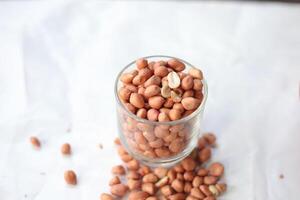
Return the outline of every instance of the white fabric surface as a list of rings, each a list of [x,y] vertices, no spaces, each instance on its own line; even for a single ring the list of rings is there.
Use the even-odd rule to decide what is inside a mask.
[[[110,167],[120,162],[112,143],[117,133],[113,87],[115,77],[125,64],[141,56],[157,54],[171,55],[180,57],[202,68],[208,81],[209,93],[204,119],[204,129],[216,131],[219,141],[219,148],[214,151],[213,159],[223,162],[226,167],[225,179],[229,186],[228,192],[221,199],[239,200],[298,200],[300,195],[298,187],[300,183],[300,160],[299,153],[300,129],[299,94],[300,72],[300,6],[295,4],[220,2],[101,2],[97,1],[60,3],[50,3],[32,1],[24,3],[0,3],[0,112],[0,199],[8,200],[23,199],[48,200],[57,199],[98,199],[101,192],[108,191],[107,183],[110,177]],[[63,171],[70,168],[77,172],[79,184],[75,187],[66,186],[63,179]],[[60,155],[60,145],[65,142],[71,142],[74,154],[69,158],[65,158]],[[30,135],[37,135],[42,141],[42,147],[40,151],[33,150],[28,141]],[[98,142],[104,145],[103,151],[97,147]],[[279,174],[284,174],[284,179],[279,179]]]

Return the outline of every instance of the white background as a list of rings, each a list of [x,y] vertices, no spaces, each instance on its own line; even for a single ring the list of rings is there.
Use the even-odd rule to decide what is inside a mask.
[[[209,95],[205,112],[204,130],[214,131],[218,135],[219,147],[214,151],[213,159],[223,162],[226,167],[225,179],[229,186],[228,192],[221,199],[239,200],[295,200],[299,199],[300,169],[300,122],[299,93],[300,71],[300,6],[296,4],[262,3],[172,1],[164,2],[111,2],[89,1],[60,3],[56,2],[22,1],[18,2],[0,2],[0,200],[28,199],[44,200],[57,199],[98,199],[101,192],[108,191],[107,183],[110,177],[110,167],[120,162],[114,149],[112,140],[117,135],[113,86],[116,75],[126,64],[139,57],[156,54],[162,54],[180,57],[199,67],[203,70],[209,86]],[[66,186],[63,179],[63,171],[70,168],[77,172],[79,184],[75,187]],[[62,157],[59,151],[60,145],[65,142],[72,143],[73,155],[69,158]],[[42,140],[42,147],[39,152],[31,148],[27,138],[32,135],[36,135]],[[96,145],[103,143],[104,149],[100,150]],[[279,174],[284,174],[284,179],[279,179]]]

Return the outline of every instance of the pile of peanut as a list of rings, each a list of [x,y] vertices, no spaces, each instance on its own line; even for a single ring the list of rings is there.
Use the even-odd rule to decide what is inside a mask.
[[[166,122],[178,120],[194,112],[201,104],[203,97],[202,89],[203,85],[202,81],[203,77],[202,73],[199,69],[191,68],[186,74],[184,71],[186,67],[184,63],[176,59],[171,59],[167,61],[148,62],[146,59],[137,59],[136,64],[137,69],[130,72],[123,73],[120,78],[122,84],[118,91],[118,95],[126,108],[140,118],[146,119],[150,121]],[[120,131],[125,137],[127,143],[131,150],[135,153],[151,159],[156,158],[165,158],[179,155],[188,144],[193,134],[199,132],[199,115],[192,118],[187,121],[175,123],[174,125],[155,125],[139,121],[130,116],[119,109],[119,117]]]
[[[190,114],[198,108],[201,103],[203,97],[202,90],[202,82],[203,76],[202,71],[196,68],[191,68],[187,73],[183,72],[186,68],[184,63],[176,59],[171,59],[167,61],[148,62],[146,59],[141,58],[136,61],[136,69],[130,72],[124,73],[121,75],[120,79],[123,85],[119,90],[119,97],[130,112],[135,113],[138,117],[154,121],[159,121],[161,122],[178,120]]]
[[[216,137],[209,132],[199,139],[198,146],[188,157],[172,168],[168,169],[161,167],[151,169],[148,167],[142,165],[130,155],[126,151],[121,144],[119,140],[115,140],[118,145],[118,153],[125,165],[117,165],[112,168],[112,174],[115,176],[110,180],[109,184],[111,188],[111,194],[105,193],[101,194],[100,199],[103,200],[111,200],[124,198],[128,195],[128,200],[211,200],[216,200],[217,197],[226,191],[226,184],[219,181],[224,173],[224,166],[218,162],[214,162],[205,169],[205,163],[211,158],[211,148],[215,146]]]

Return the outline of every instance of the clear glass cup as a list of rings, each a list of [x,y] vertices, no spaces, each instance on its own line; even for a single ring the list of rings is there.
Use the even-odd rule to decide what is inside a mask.
[[[128,110],[119,98],[118,91],[122,84],[119,79],[120,79],[121,74],[128,72],[135,69],[135,60],[126,66],[119,74],[115,82],[115,96],[117,104],[117,121],[119,136],[122,144],[129,153],[136,159],[142,163],[151,167],[155,167],[159,166],[168,167],[173,165],[180,161],[190,154],[196,146],[199,137],[204,109],[208,93],[208,88],[205,79],[202,80],[203,86],[202,90],[203,96],[201,104],[194,112],[187,116],[176,121],[164,122],[155,122],[140,118]],[[152,61],[167,60],[175,57],[170,56],[156,55],[145,57],[150,63]],[[186,65],[185,73],[193,66],[184,60],[176,58],[181,61]]]

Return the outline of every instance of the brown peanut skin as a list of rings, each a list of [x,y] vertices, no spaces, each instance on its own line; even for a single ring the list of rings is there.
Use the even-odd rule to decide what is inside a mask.
[[[67,170],[66,172],[65,170],[64,177],[64,178],[67,184],[72,185],[76,185],[77,183],[77,177],[74,171],[72,170]]]
[[[111,195],[106,193],[102,193],[100,197],[100,200],[114,200],[114,197]]]
[[[122,184],[116,184],[112,186],[111,187],[111,193],[116,196],[121,197],[125,195],[128,189],[128,187],[126,185]]]

